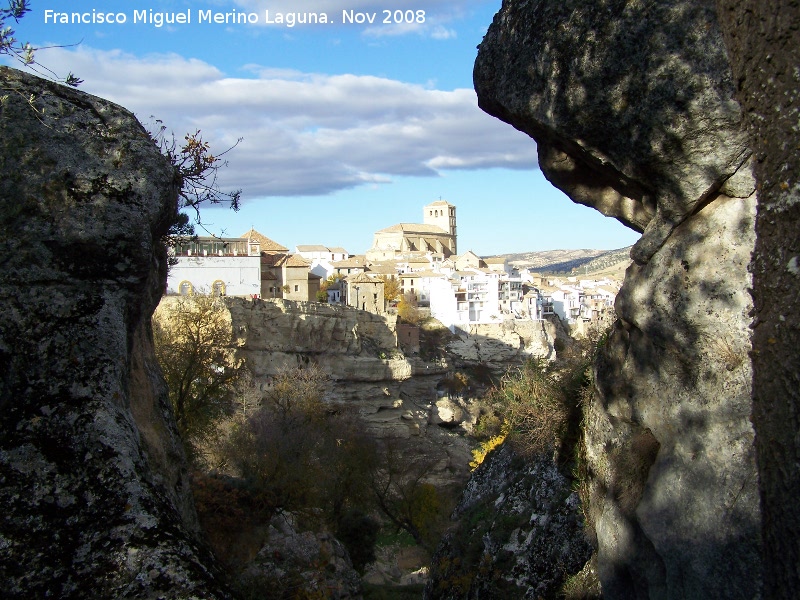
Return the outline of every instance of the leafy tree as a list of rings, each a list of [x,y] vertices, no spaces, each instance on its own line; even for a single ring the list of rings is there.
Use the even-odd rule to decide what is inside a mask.
[[[379,277],[384,283],[384,299],[388,302],[393,302],[398,300],[401,296],[401,289],[399,280],[393,276],[382,275]]]
[[[212,428],[215,419],[232,409],[232,393],[240,372],[231,347],[231,326],[228,314],[221,299],[209,296],[196,295],[187,297],[181,297],[160,306],[154,315],[153,328],[156,354],[167,382],[170,397],[179,431],[190,449],[196,445],[199,439]]]
[[[422,316],[418,308],[418,302],[414,293],[406,292],[398,304],[398,316],[404,321],[413,324],[417,324],[422,320]]]
[[[328,378],[316,365],[306,368],[289,369],[278,374],[265,394],[261,408],[239,422],[228,439],[226,455],[229,468],[268,498],[273,512],[290,511],[312,520],[321,518],[335,528],[348,510],[368,508],[371,472],[374,467],[376,453],[357,415],[340,407],[332,407],[323,401]]]

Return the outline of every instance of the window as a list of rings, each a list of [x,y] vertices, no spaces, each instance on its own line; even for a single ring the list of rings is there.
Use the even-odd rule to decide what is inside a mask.
[[[185,296],[192,295],[193,291],[193,286],[189,281],[183,280],[179,285],[179,291],[180,295]]]
[[[295,285],[294,287],[294,291],[297,292],[299,291],[299,285]]]
[[[220,280],[216,280],[212,285],[212,296],[223,296],[226,294],[225,287],[225,283]]]

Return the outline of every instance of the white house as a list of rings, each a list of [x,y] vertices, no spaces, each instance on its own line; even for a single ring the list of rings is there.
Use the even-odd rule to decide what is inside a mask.
[[[455,271],[449,279],[430,279],[430,309],[433,316],[452,330],[457,326],[467,326],[471,324],[500,322],[502,318],[502,311],[500,307],[499,282],[499,274],[481,270]]]
[[[171,258],[174,263],[169,268],[166,293],[174,295],[188,295],[196,293],[251,297],[259,297],[261,292],[261,270],[260,245],[258,241],[241,238],[198,237],[178,244],[171,251]]]

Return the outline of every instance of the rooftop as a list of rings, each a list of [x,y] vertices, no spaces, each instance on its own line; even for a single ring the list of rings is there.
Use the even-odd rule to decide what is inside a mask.
[[[256,241],[260,244],[260,248],[262,252],[288,252],[288,248],[284,247],[273,240],[260,233],[253,228],[249,231],[244,233],[241,237],[245,239],[252,239]]]
[[[378,231],[375,233],[403,233],[408,235],[413,234],[426,234],[451,235],[440,227],[435,225],[404,223],[400,223]]]

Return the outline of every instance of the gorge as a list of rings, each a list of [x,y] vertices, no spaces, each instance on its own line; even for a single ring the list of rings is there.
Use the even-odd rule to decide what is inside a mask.
[[[482,42],[474,71],[480,107],[530,135],[538,145],[540,169],[575,201],[595,208],[641,232],[616,308],[619,317],[594,369],[595,386],[585,425],[589,493],[588,518],[603,598],[795,598],[800,592],[797,514],[793,507],[798,485],[797,219],[797,126],[798,3],[779,1],[537,2],[505,1]],[[0,272],[0,500],[0,586],[8,598],[52,597],[233,598],[212,556],[200,541],[185,458],[153,350],[150,320],[164,287],[168,257],[160,241],[175,217],[180,181],[133,114],[112,103],[0,66],[4,95],[0,110],[0,209],[4,249]],[[390,337],[385,323],[317,310],[233,301],[231,305],[242,350],[262,377],[311,353],[353,386],[332,387],[342,401],[378,397],[394,428],[411,434],[422,419],[432,432],[430,405],[420,413],[405,404],[409,384],[427,363],[378,351]],[[463,344],[463,361],[517,355],[522,335],[509,331],[500,346]],[[436,395],[435,375],[415,380],[432,400]],[[532,347],[546,353],[556,333],[544,331]],[[291,346],[299,328],[308,345]],[[511,459],[498,452],[498,474]]]

